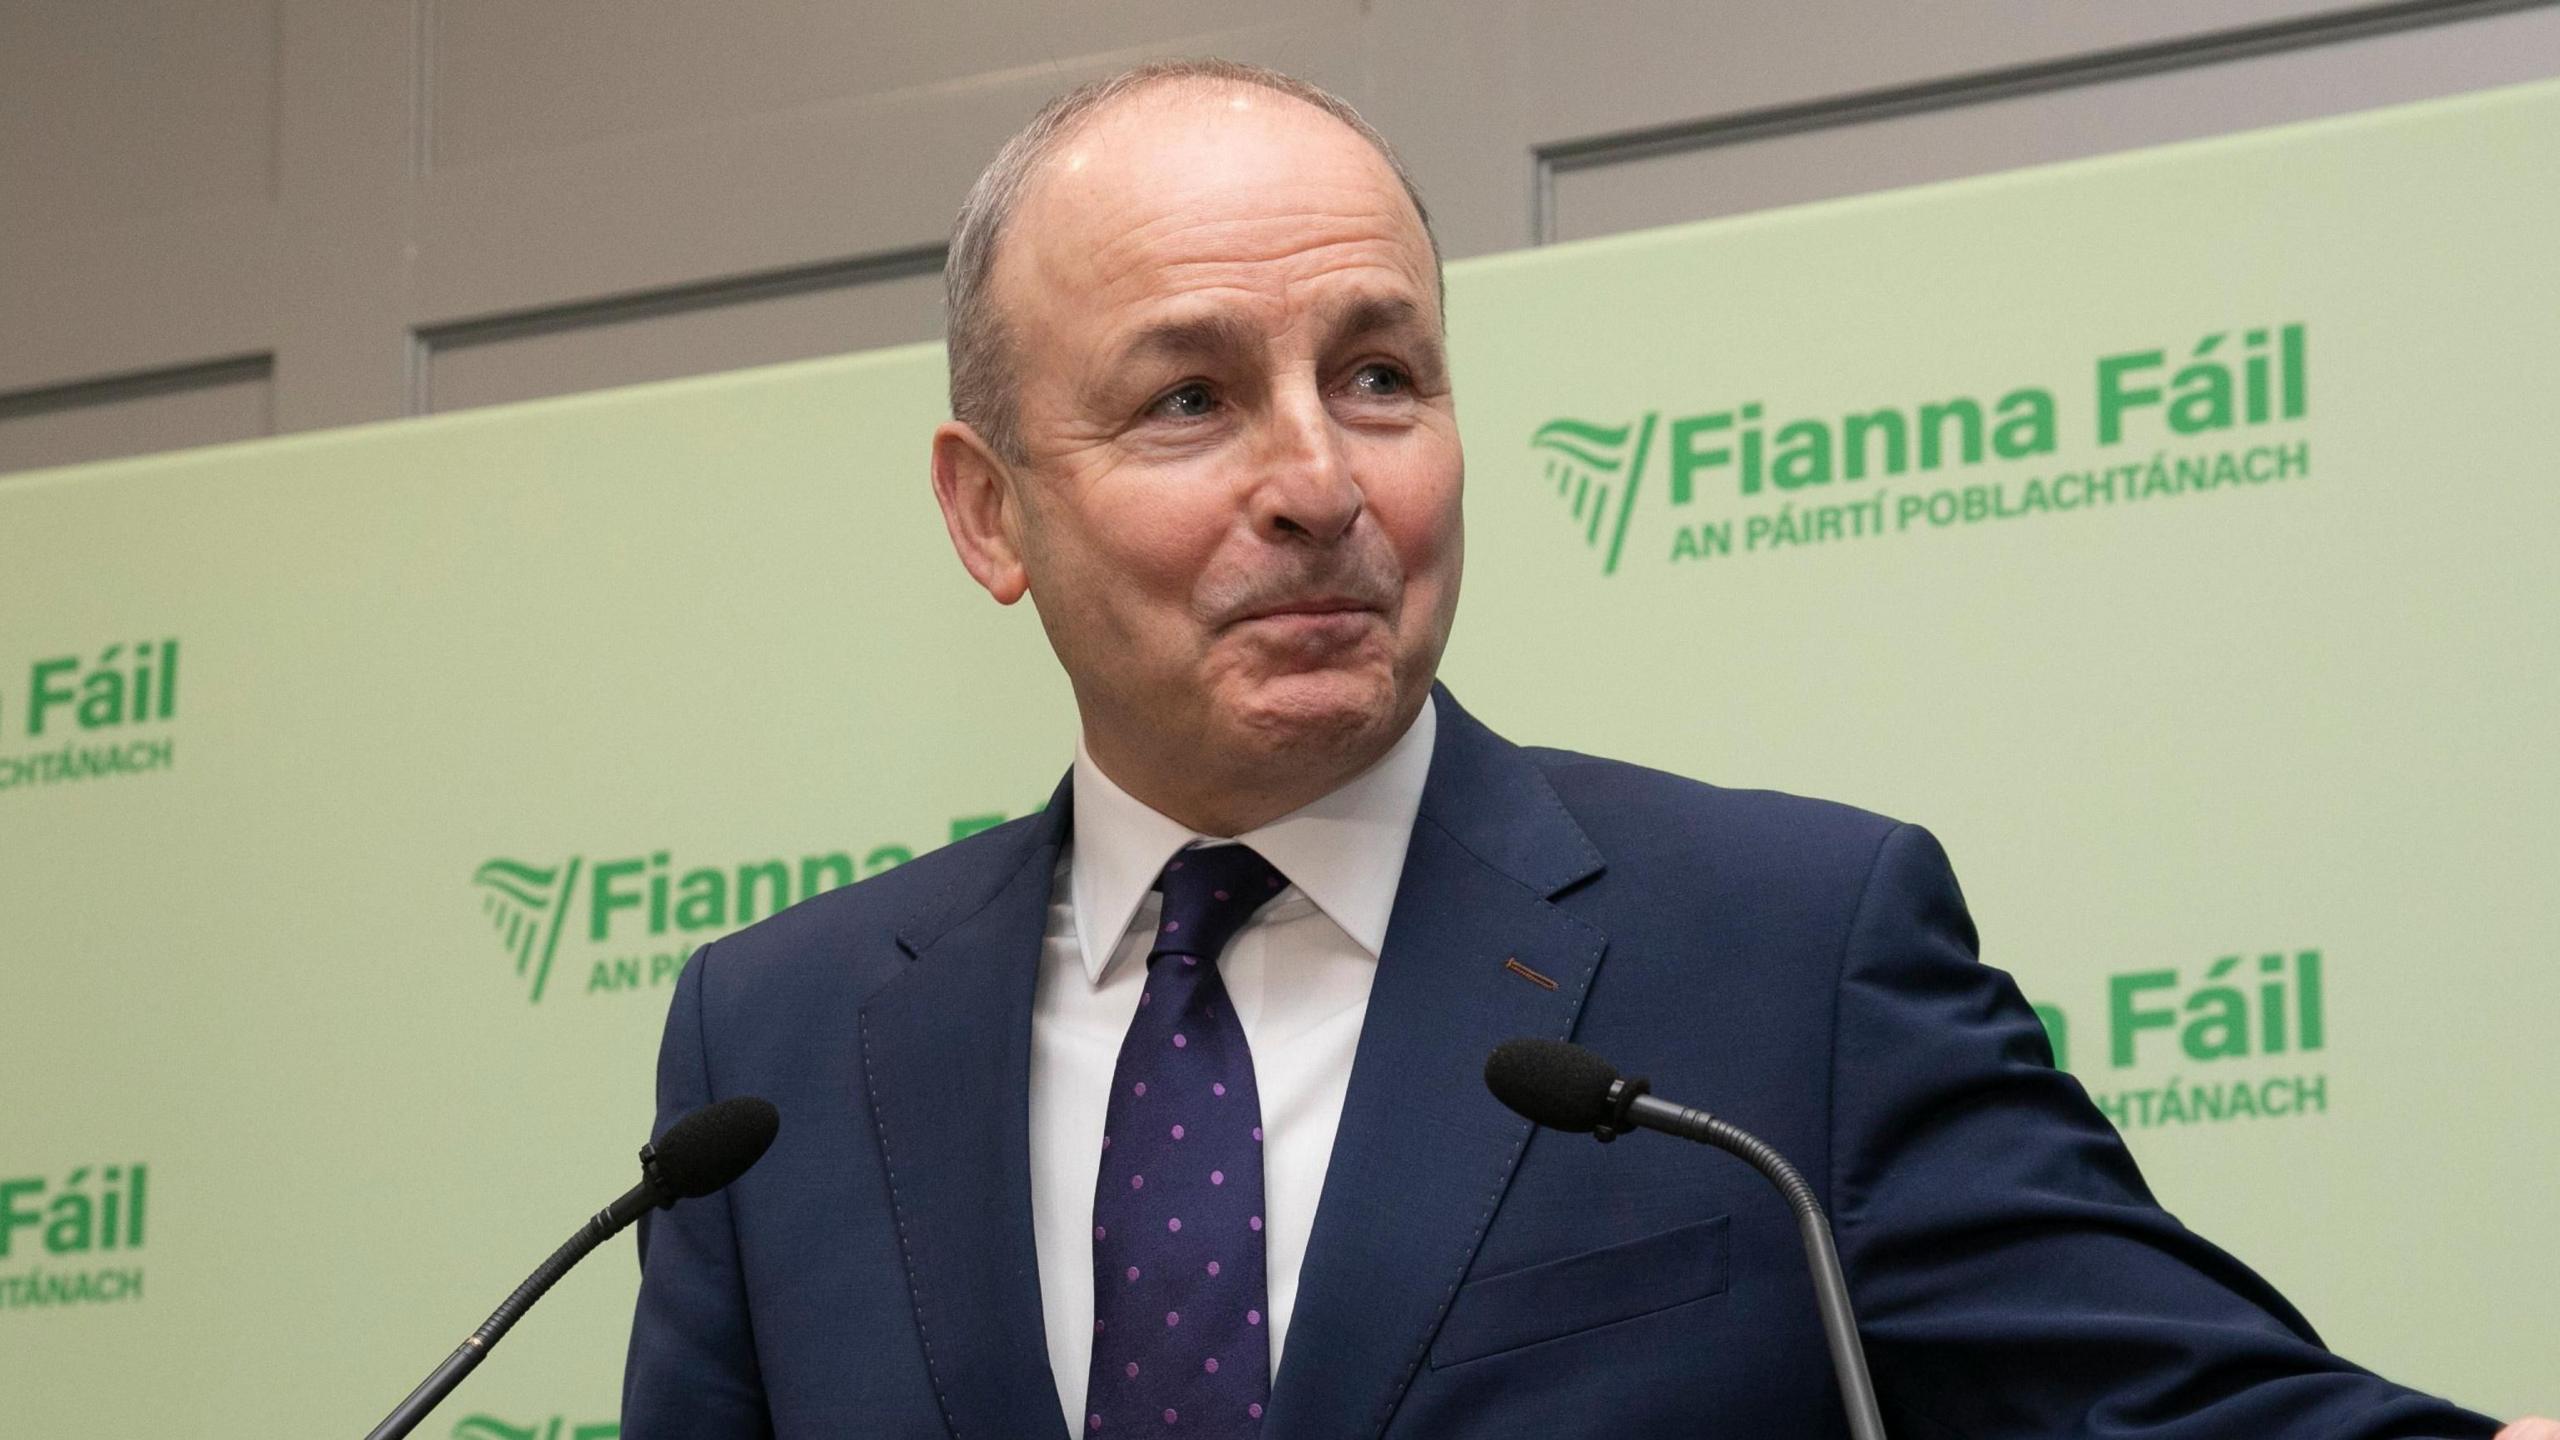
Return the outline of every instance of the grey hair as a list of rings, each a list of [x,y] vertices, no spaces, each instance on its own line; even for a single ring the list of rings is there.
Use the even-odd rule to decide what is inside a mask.
[[[1245,85],[1269,89],[1307,103],[1351,128],[1385,160],[1410,200],[1430,242],[1436,283],[1440,274],[1441,251],[1419,191],[1387,140],[1345,100],[1319,87],[1268,67],[1220,59],[1180,59],[1149,62],[1081,85],[1053,99],[1003,146],[974,184],[958,214],[944,267],[950,402],[954,418],[972,427],[1000,457],[1017,464],[1023,460],[1010,333],[990,291],[996,253],[1012,215],[1039,169],[1083,124],[1111,105],[1142,90],[1165,84]]]

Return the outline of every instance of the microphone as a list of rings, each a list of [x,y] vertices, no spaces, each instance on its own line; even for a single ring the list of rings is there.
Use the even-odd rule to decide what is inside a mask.
[[[1795,1211],[1826,1340],[1853,1440],[1886,1440],[1845,1283],[1826,1216],[1810,1185],[1777,1150],[1745,1131],[1702,1110],[1676,1105],[1652,1096],[1646,1079],[1625,1080],[1605,1059],[1582,1047],[1551,1040],[1521,1037],[1497,1046],[1485,1064],[1485,1082],[1497,1099],[1524,1118],[1550,1129],[1590,1134],[1605,1144],[1634,1127],[1652,1129],[1723,1149],[1749,1163],[1780,1190]]]
[[[366,1440],[394,1440],[407,1435],[459,1384],[533,1304],[581,1259],[648,1211],[714,1193],[737,1179],[763,1156],[778,1132],[779,1114],[772,1104],[758,1097],[735,1097],[696,1109],[678,1120],[660,1140],[639,1150],[643,1174],[640,1183],[610,1203],[543,1262],[462,1344],[377,1426],[367,1434]]]

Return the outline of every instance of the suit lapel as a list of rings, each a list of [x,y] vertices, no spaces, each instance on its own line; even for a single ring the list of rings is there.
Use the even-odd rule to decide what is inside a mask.
[[[1532,1128],[1490,1097],[1480,1077],[1493,1046],[1517,1036],[1569,1037],[1607,938],[1548,902],[1550,897],[1600,870],[1601,859],[1526,756],[1471,719],[1441,690],[1435,753],[1370,1000],[1287,1337],[1264,1440],[1337,1440],[1378,1435],[1386,1428],[1470,1265]]]
[[[993,889],[963,894],[900,932],[900,942],[915,959],[862,1008],[862,1064],[918,1324],[947,1424],[960,1440],[1001,1440],[1066,1434],[1047,1353],[1031,1207],[1028,1092],[1032,1007],[1053,871],[1067,832],[1070,788],[1063,784],[1019,849],[988,867]]]

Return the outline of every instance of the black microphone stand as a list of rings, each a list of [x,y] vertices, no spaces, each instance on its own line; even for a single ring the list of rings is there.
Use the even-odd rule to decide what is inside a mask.
[[[584,1257],[650,1209],[668,1201],[654,1179],[645,1179],[591,1218],[516,1288],[504,1302],[366,1436],[366,1440],[396,1440],[409,1434],[478,1365],[530,1307]]]
[[[1609,1119],[1593,1128],[1594,1137],[1606,1144],[1633,1126],[1652,1129],[1723,1149],[1749,1163],[1781,1191],[1795,1212],[1826,1341],[1853,1440],[1886,1440],[1844,1277],[1826,1214],[1810,1186],[1793,1166],[1771,1146],[1730,1123],[1695,1108],[1679,1106],[1650,1095],[1647,1080],[1612,1079],[1608,1093]]]

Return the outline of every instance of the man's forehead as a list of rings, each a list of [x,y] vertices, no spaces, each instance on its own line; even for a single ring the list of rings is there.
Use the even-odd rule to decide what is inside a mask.
[[[1046,169],[1053,175],[1078,175],[1104,168],[1112,159],[1146,142],[1196,143],[1215,130],[1232,136],[1244,128],[1291,131],[1313,144],[1332,145],[1346,141],[1365,150],[1368,145],[1350,126],[1300,97],[1244,82],[1189,77],[1169,79],[1121,94],[1081,117],[1072,130],[1059,138]]]
[[[998,268],[1026,286],[1013,299],[1070,298],[1132,301],[1230,281],[1259,263],[1269,284],[1294,271],[1346,268],[1375,271],[1367,287],[1436,294],[1429,237],[1394,171],[1367,140],[1336,118],[1292,96],[1248,86],[1201,87],[1170,84],[1123,99],[1079,128],[1028,186]]]

